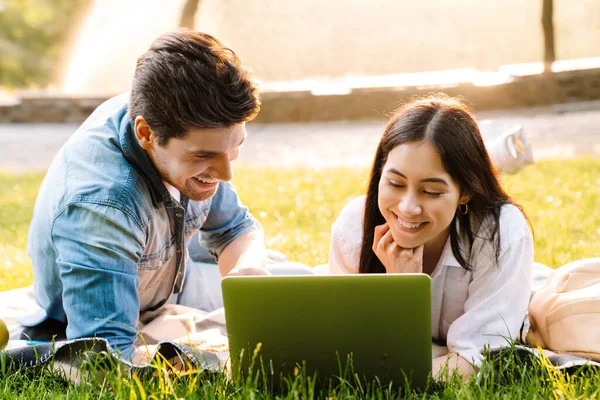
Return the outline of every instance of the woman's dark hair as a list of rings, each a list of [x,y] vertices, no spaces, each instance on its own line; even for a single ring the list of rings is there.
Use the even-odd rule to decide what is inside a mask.
[[[378,207],[378,189],[383,167],[391,150],[400,144],[426,141],[432,144],[438,152],[445,170],[458,184],[462,194],[468,194],[472,196],[468,203],[468,214],[462,215],[457,209],[450,228],[450,236],[452,252],[461,266],[467,270],[472,270],[470,250],[474,240],[473,221],[490,234],[484,237],[493,242],[497,264],[500,251],[499,221],[501,205],[513,204],[523,211],[520,206],[514,203],[500,185],[473,115],[468,108],[461,100],[441,94],[436,94],[429,97],[412,101],[399,108],[390,119],[381,138],[374,158],[367,191],[363,223],[363,240],[361,249],[359,273],[386,273],[385,268],[372,249],[375,227],[386,222]],[[463,240],[467,242],[460,245]]]
[[[185,29],[180,29],[162,35],[153,42],[149,50],[138,59],[133,81],[129,104],[129,114],[134,121],[137,116],[142,116],[158,137],[158,144],[164,146],[172,137],[183,138],[191,128],[219,128],[252,120],[259,111],[260,105],[258,90],[248,70],[242,67],[239,59],[233,51],[225,47],[216,39],[210,35]]]

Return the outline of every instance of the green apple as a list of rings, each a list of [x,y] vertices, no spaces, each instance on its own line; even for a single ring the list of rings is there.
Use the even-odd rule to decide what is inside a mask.
[[[0,350],[4,349],[8,343],[9,339],[9,333],[6,324],[0,318]]]

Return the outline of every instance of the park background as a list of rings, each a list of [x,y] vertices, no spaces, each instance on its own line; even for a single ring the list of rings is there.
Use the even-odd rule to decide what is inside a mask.
[[[346,202],[363,192],[369,166],[389,111],[409,97],[439,91],[462,96],[471,103],[480,122],[487,121],[502,129],[521,124],[534,150],[535,164],[502,179],[508,191],[527,210],[535,232],[535,259],[555,268],[578,259],[600,255],[600,0],[507,0],[414,1],[368,0],[245,0],[127,0],[0,0],[0,287],[1,291],[32,284],[31,265],[26,252],[27,231],[38,187],[53,156],[93,108],[112,95],[128,90],[135,62],[157,35],[183,25],[215,35],[238,53],[244,64],[252,68],[263,89],[263,110],[257,120],[248,124],[249,136],[236,167],[234,181],[242,199],[264,226],[268,246],[286,254],[290,259],[313,265],[327,262],[330,225]],[[584,398],[598,396],[600,375],[555,375],[540,365],[525,370],[517,362],[490,379],[430,388],[430,397]],[[142,396],[142,386],[110,377],[113,391],[104,392],[104,386],[64,386],[52,375],[39,375],[36,382],[23,375],[12,379],[0,378],[0,384],[14,397],[31,398],[49,394],[81,397]],[[184,379],[167,390],[164,379],[145,383],[146,393],[164,397],[184,397],[207,386],[193,386]],[[217,379],[207,397],[245,395],[271,396],[252,387],[238,388]],[[544,4],[552,4],[551,23],[542,24]],[[345,388],[336,397],[365,397]],[[308,395],[294,388],[286,396]]]
[[[481,71],[495,71],[508,64],[536,63],[544,60],[544,35],[541,22],[544,0],[464,0],[453,2],[434,0],[422,3],[392,0],[285,0],[175,0],[167,2],[158,0],[3,0],[0,4],[0,47],[3,56],[0,65],[0,86],[7,88],[52,88],[77,93],[126,91],[138,56],[147,49],[152,39],[165,31],[182,25],[213,34],[236,51],[262,82],[292,81],[322,77],[331,79],[346,76],[369,76],[471,68]],[[567,60],[600,57],[600,3],[596,0],[553,0],[553,25],[556,60]]]

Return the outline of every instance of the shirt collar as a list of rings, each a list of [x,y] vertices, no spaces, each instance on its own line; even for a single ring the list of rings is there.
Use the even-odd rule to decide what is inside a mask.
[[[127,160],[136,170],[142,174],[149,184],[153,204],[156,208],[160,203],[165,203],[172,200],[171,195],[165,186],[159,174],[147,153],[140,145],[135,135],[134,126],[132,121],[128,112],[122,118],[119,128],[119,141],[124,155]]]
[[[169,182],[163,181],[163,183],[171,195],[173,199],[177,202],[180,202],[181,200],[181,195],[180,191],[173,186],[168,183]]]
[[[450,235],[449,235],[444,246],[442,253],[434,271],[431,276],[432,278],[440,274],[444,266],[453,267],[457,267],[462,268],[462,267],[454,255],[451,244]]]

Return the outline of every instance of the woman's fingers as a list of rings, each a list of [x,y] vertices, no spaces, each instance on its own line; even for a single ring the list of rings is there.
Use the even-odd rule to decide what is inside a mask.
[[[398,254],[407,258],[411,258],[413,257],[414,249],[410,248],[404,248],[398,247]]]
[[[376,226],[374,232],[374,237],[372,249],[374,252],[378,251],[376,250],[379,245],[382,238],[388,231],[389,233],[389,227],[386,222],[382,225]]]
[[[384,224],[376,227],[374,231],[374,237],[372,249],[375,254],[379,259],[388,273],[397,273],[422,272],[423,245],[413,248],[402,248],[395,242],[390,228],[388,224]]]
[[[418,260],[422,261],[424,248],[424,244],[413,249],[413,257]]]
[[[394,248],[391,246],[396,246],[390,229],[388,228],[384,235],[382,237],[380,243],[383,248],[387,251],[391,250]]]

